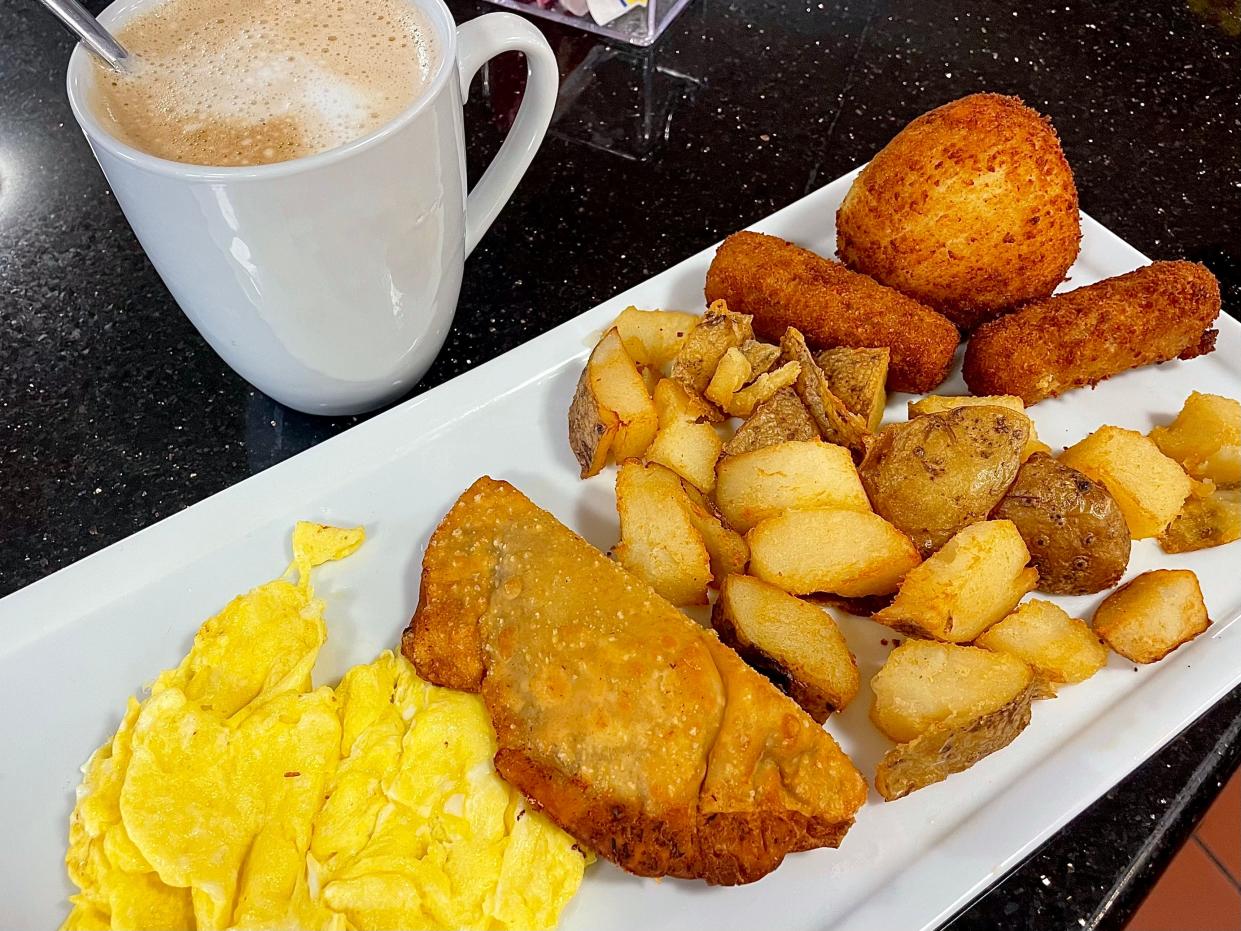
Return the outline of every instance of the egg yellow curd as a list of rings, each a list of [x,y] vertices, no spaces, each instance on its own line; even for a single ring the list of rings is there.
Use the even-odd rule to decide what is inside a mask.
[[[439,929],[551,928],[580,884],[589,855],[498,777],[492,765],[496,739],[480,697],[426,684],[403,657],[386,650],[372,663],[351,668],[337,687],[312,688],[312,672],[326,633],[322,602],[313,596],[311,569],[354,552],[363,542],[364,531],[299,522],[292,534],[294,561],[287,574],[234,599],[201,627],[180,666],[160,673],[143,700],[131,697],[116,734],[87,760],[71,818],[66,866],[77,891],[63,929]]]

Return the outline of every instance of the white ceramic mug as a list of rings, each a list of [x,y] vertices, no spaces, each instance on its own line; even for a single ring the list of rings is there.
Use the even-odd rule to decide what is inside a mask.
[[[92,83],[96,77],[89,53],[79,45],[72,54],[66,79],[71,106],[135,234],[181,308],[216,352],[250,383],[289,407],[314,414],[358,414],[407,393],[428,369],[447,335],[459,296],[464,260],[505,204],[542,141],[556,101],[558,74],[555,58],[544,37],[528,22],[510,13],[486,14],[457,28],[443,0],[412,0],[436,30],[441,60],[429,86],[401,115],[377,130],[346,145],[300,159],[253,167],[203,167],[161,159],[124,144],[105,128],[92,109]],[[488,59],[510,49],[525,53],[528,72],[526,92],[513,127],[490,167],[467,197],[462,102],[474,74]],[[117,0],[99,16],[111,28],[161,0]]]

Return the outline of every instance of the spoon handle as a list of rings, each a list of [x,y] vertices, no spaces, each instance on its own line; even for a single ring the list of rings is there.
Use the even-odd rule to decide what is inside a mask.
[[[102,59],[113,69],[119,71],[125,70],[125,60],[130,56],[125,48],[76,0],[40,0],[65,26],[69,28],[90,51]]]

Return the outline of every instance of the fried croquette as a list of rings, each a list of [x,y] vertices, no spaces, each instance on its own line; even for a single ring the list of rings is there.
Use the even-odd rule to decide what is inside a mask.
[[[935,311],[842,265],[773,236],[745,231],[731,235],[720,245],[707,274],[705,290],[708,302],[723,299],[736,312],[752,315],[755,332],[771,341],[779,341],[788,326],[797,327],[815,348],[890,348],[887,386],[892,390],[925,394],[947,377],[960,336],[953,324]]]
[[[700,627],[507,483],[481,478],[463,494],[436,530],[425,551],[419,605],[401,646],[421,674],[433,683],[480,692],[497,730],[496,770],[581,843],[637,875],[700,878],[717,885],[759,880],[791,852],[839,844],[867,795],[865,782],[834,740],[797,705],[721,643],[715,633]]]
[[[1129,273],[1039,301],[980,327],[967,346],[962,374],[974,395],[1017,394],[1027,406],[1077,387],[1090,385],[1130,369],[1177,358],[1190,359],[1213,351],[1216,331],[1209,328],[1221,309],[1220,287],[1212,273],[1200,264],[1183,261],[1157,262]]]
[[[1078,254],[1081,236],[1077,194],[1073,176],[1050,121],[1014,97],[976,93],[932,110],[910,123],[881,150],[856,178],[837,213],[837,249],[845,264],[938,310],[967,332],[1011,306],[1051,295]]]

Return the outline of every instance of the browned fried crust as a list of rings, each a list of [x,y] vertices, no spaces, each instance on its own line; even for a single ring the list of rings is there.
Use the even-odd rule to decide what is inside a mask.
[[[837,214],[837,249],[845,264],[934,308],[967,331],[1006,308],[1049,296],[1065,275],[1080,249],[1078,198],[1073,176],[1051,122],[1015,97],[975,93],[937,108],[912,121],[868,163],[854,182]]]
[[[728,648],[507,484],[484,478],[465,491],[426,547],[419,607],[402,639],[402,650],[423,677],[437,684],[481,692],[497,732],[496,770],[574,837],[624,868],[641,875],[698,878],[717,884],[750,883],[776,867],[788,852],[838,844],[866,796],[865,782],[828,734]]]
[[[708,301],[724,299],[734,311],[752,315],[755,332],[769,340],[779,340],[789,325],[800,329],[811,344],[820,349],[842,346],[891,349],[888,385],[891,390],[927,393],[947,377],[960,335],[948,319],[918,302],[824,257],[772,236],[746,231],[732,234],[721,244],[708,271],[705,290]]]
[[[1203,265],[1184,261],[1158,262],[1126,274],[1040,301],[979,327],[967,347],[962,374],[975,395],[1016,394],[1028,405],[1077,387],[1092,385],[1129,369],[1178,358],[1190,358],[1214,349],[1214,331],[1209,330],[1221,307],[1218,281]]]

